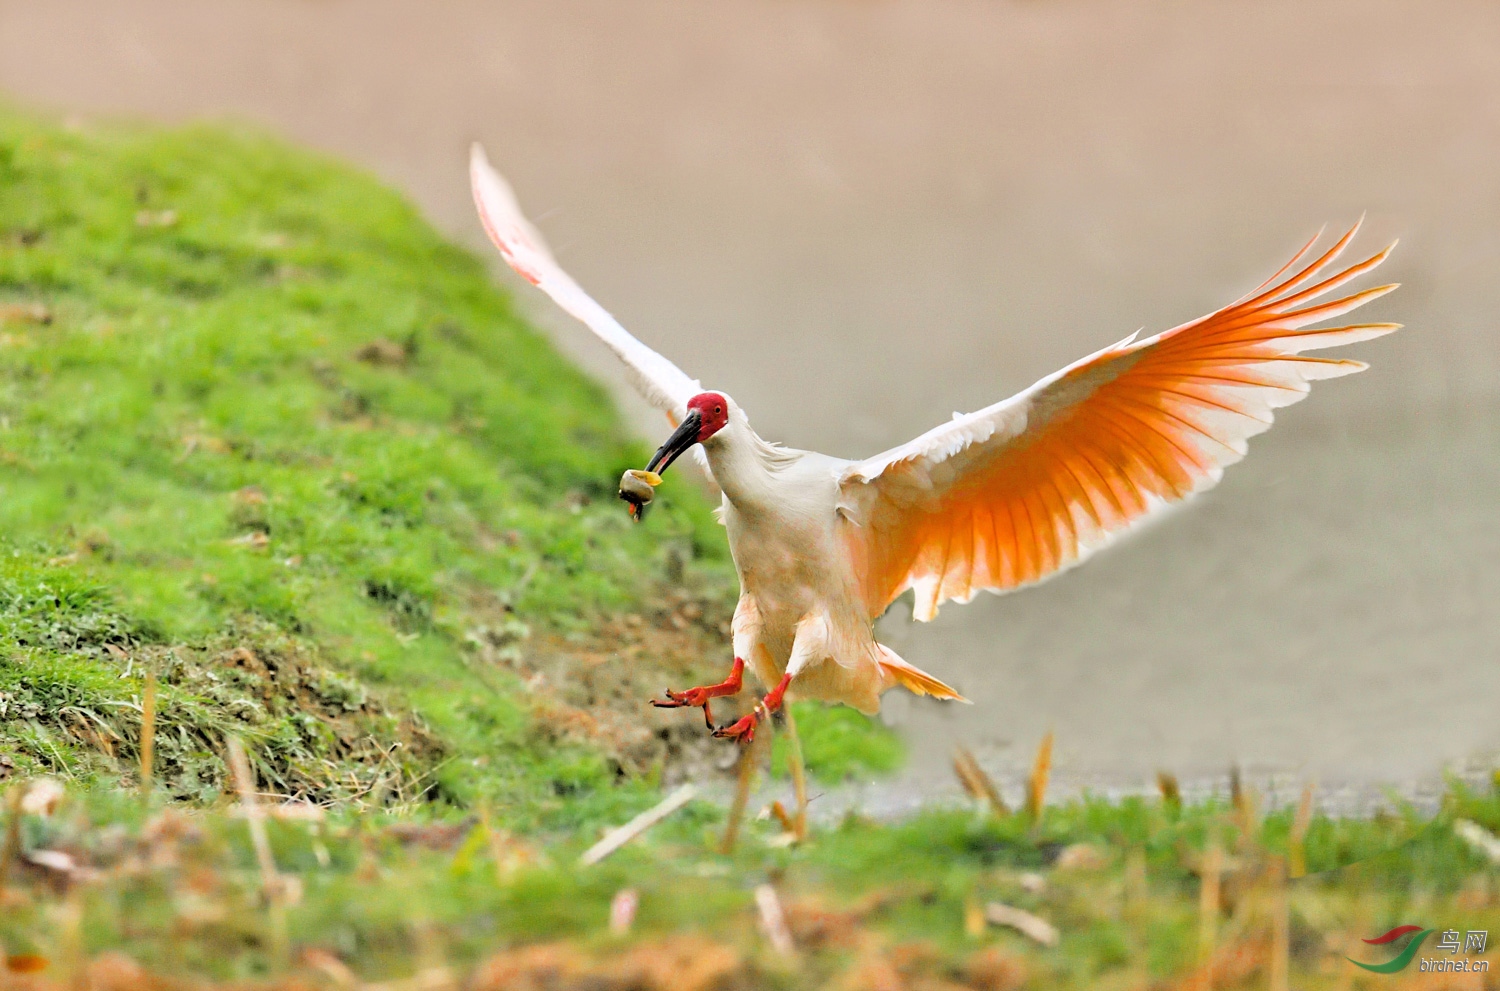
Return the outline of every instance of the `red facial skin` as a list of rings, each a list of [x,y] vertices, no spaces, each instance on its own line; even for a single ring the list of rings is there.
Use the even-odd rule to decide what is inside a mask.
[[[699,412],[701,420],[697,441],[701,443],[710,438],[727,424],[729,406],[728,401],[723,395],[713,392],[706,392],[693,397],[687,404],[687,408]]]

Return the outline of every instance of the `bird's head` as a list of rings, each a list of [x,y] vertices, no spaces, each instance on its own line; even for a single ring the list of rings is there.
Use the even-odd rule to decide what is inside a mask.
[[[686,414],[673,433],[654,454],[644,471],[627,471],[621,481],[619,496],[630,504],[632,517],[638,521],[643,517],[644,509],[651,501],[654,487],[660,484],[660,475],[684,452],[696,444],[708,442],[728,424],[733,407],[732,402],[726,395],[716,392],[704,392],[693,397],[686,403]]]
[[[683,453],[696,443],[705,443],[727,425],[731,409],[731,400],[720,392],[704,392],[693,397],[686,405],[687,413],[675,431],[657,451],[647,466],[647,470],[662,473]]]

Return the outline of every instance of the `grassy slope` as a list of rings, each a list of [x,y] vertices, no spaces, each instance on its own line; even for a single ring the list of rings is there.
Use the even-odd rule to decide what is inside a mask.
[[[11,116],[0,120],[0,493],[1,697],[13,717],[0,728],[31,762],[79,773],[101,769],[87,723],[128,761],[142,668],[125,654],[192,671],[164,689],[163,772],[181,790],[196,787],[216,731],[233,726],[262,742],[262,769],[273,781],[315,787],[289,765],[327,757],[315,728],[299,727],[295,707],[271,705],[252,671],[206,692],[213,666],[236,642],[313,671],[286,690],[315,693],[322,709],[361,708],[368,688],[398,710],[414,710],[431,731],[426,754],[448,762],[435,778],[452,797],[521,790],[527,778],[598,777],[586,755],[547,754],[564,765],[537,772],[526,736],[531,717],[505,672],[475,670],[464,644],[476,627],[522,630],[514,618],[556,630],[586,629],[601,612],[636,607],[661,579],[664,545],[707,559],[708,581],[724,588],[723,548],[700,499],[679,489],[646,528],[631,528],[607,488],[644,451],[622,431],[606,396],[515,318],[479,261],[437,237],[405,202],[367,178],[255,135],[214,130],[68,133]],[[374,746],[424,734],[382,708],[369,722]],[[337,795],[328,771],[321,792]]]

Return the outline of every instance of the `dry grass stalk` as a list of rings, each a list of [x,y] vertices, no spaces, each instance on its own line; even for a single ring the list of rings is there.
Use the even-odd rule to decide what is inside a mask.
[[[1165,771],[1157,771],[1157,784],[1165,807],[1174,814],[1180,810],[1182,805],[1180,786],[1177,778],[1172,773]]]
[[[1053,733],[1050,729],[1041,740],[1028,786],[1026,805],[1026,812],[1034,823],[1039,823],[1046,796],[1052,761]]]
[[[65,987],[78,988],[82,983],[87,959],[85,954],[82,930],[84,911],[83,895],[80,887],[73,886],[62,903],[53,907],[51,922],[55,940],[53,953],[54,977]]]
[[[671,814],[686,805],[697,793],[696,785],[689,783],[681,786],[654,807],[641,813],[625,824],[611,831],[581,856],[579,863],[585,867],[597,863],[640,835]]]
[[[759,915],[760,925],[768,940],[777,953],[785,957],[794,957],[796,952],[784,911],[774,888],[768,884],[761,884],[755,888],[754,896]]]
[[[512,858],[508,857],[504,838],[492,825],[489,803],[485,802],[479,806],[480,825],[483,830],[495,871],[497,883],[503,887],[509,883],[513,869]]]
[[[7,823],[3,843],[0,847],[0,893],[4,892],[11,868],[20,852],[21,844],[20,824],[21,814],[21,803],[27,787],[23,782],[12,785],[8,792],[6,801]]]
[[[353,988],[359,985],[358,977],[347,965],[332,952],[318,947],[307,947],[302,952],[302,961],[304,965],[323,974],[338,988]]]
[[[1460,819],[1455,821],[1452,828],[1455,835],[1475,850],[1485,856],[1494,864],[1500,864],[1500,838],[1477,823],[1467,819]]]
[[[452,970],[445,966],[422,968],[409,978],[380,982],[366,983],[360,986],[363,991],[449,991],[457,987],[458,983]]]
[[[1290,940],[1287,870],[1285,861],[1279,856],[1271,859],[1270,872],[1272,907],[1272,941],[1269,965],[1269,991],[1288,991]]]
[[[278,968],[285,966],[287,951],[286,913],[284,902],[288,887],[276,868],[263,817],[263,810],[258,802],[253,778],[244,749],[237,737],[229,736],[226,741],[230,767],[240,799],[242,812],[246,819],[260,870],[264,895],[267,900],[270,917],[270,956]]]
[[[795,822],[792,815],[788,813],[780,800],[775,800],[766,810],[761,813],[760,818],[764,818],[768,815],[776,820],[786,834],[793,834],[795,829]]]
[[[280,881],[254,787],[254,783],[244,749],[237,737],[229,737],[226,742],[231,770],[241,802],[242,812],[247,821],[262,878],[262,886],[268,898],[274,902],[280,889]]]
[[[992,779],[983,771],[970,751],[962,744],[955,748],[953,763],[955,773],[965,791],[978,802],[984,802],[996,816],[1008,816],[1009,810]]]
[[[1201,882],[1199,901],[1199,944],[1201,958],[1210,961],[1217,942],[1217,928],[1221,898],[1221,878],[1224,860],[1222,847],[1215,835],[1210,841],[1202,859]]]
[[[1236,765],[1231,768],[1230,779],[1231,801],[1234,811],[1234,818],[1239,834],[1236,849],[1243,850],[1254,844],[1258,836],[1259,822],[1258,797],[1253,788],[1244,785],[1239,767]]]
[[[1057,945],[1061,935],[1051,923],[1027,911],[997,902],[991,902],[986,906],[985,915],[988,921],[993,924],[1012,928],[1038,943],[1050,947]]]
[[[1305,876],[1307,872],[1306,861],[1306,837],[1311,824],[1315,784],[1310,781],[1304,787],[1290,832],[1288,874],[1293,878]]]
[[[964,912],[964,927],[966,935],[973,939],[977,939],[983,936],[987,922],[983,907],[977,898],[971,896],[965,901]]]
[[[766,734],[757,734],[747,746],[740,752],[736,789],[720,848],[722,853],[728,854],[734,851],[751,792],[757,763]]]
[[[616,892],[611,901],[609,919],[609,928],[611,933],[617,936],[625,936],[632,927],[639,902],[639,895],[634,888],[625,888]]]
[[[470,991],[521,991],[525,989],[556,991],[698,991],[748,987],[747,966],[735,949],[694,934],[680,933],[666,939],[639,943],[627,948],[611,945],[599,958],[572,944],[560,942],[533,944],[503,951],[481,964],[462,985]],[[391,986],[366,985],[361,991],[384,991]],[[419,986],[404,982],[406,991],[423,991]]]
[[[142,698],[142,718],[139,750],[140,770],[139,777],[140,787],[143,794],[149,794],[152,786],[154,759],[154,736],[156,716],[156,701],[157,687],[155,668],[148,668]]]
[[[796,812],[790,831],[799,843],[806,840],[807,834],[807,791],[804,759],[792,709],[788,706],[783,709],[789,745],[788,752],[788,761],[794,789]]]
[[[9,304],[0,306],[0,324],[13,322],[18,323],[31,323],[45,325],[52,323],[53,316],[50,310],[43,304],[35,303],[31,304]]]

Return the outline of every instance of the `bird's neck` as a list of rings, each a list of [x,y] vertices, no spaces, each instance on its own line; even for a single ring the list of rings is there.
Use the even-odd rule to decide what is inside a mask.
[[[731,503],[738,509],[747,511],[774,504],[776,497],[775,475],[796,459],[796,454],[763,441],[743,418],[733,417],[727,425],[704,445],[710,468],[717,483]]]

